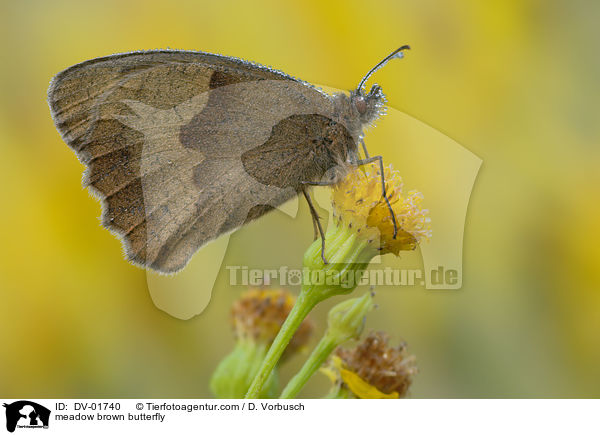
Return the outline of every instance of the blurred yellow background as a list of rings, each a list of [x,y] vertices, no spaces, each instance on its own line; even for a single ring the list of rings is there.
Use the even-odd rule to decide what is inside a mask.
[[[118,52],[158,48],[194,49],[240,57],[275,67],[307,81],[344,89],[354,88],[364,73],[391,49],[408,42],[413,48],[404,61],[392,63],[376,75],[392,106],[453,139],[484,160],[470,202],[465,229],[463,287],[453,291],[382,288],[377,295],[379,311],[368,319],[367,328],[384,329],[398,339],[405,338],[421,369],[410,394],[416,398],[483,397],[600,397],[600,233],[600,161],[599,78],[600,3],[585,1],[401,1],[290,2],[96,1],[3,1],[0,7],[0,30],[3,58],[0,70],[0,181],[2,188],[0,275],[0,397],[209,397],[208,380],[216,364],[232,348],[228,309],[242,288],[229,288],[226,267],[220,270],[210,304],[202,314],[184,322],[156,308],[148,293],[146,273],[124,261],[119,241],[99,226],[100,205],[79,185],[83,168],[55,130],[46,102],[46,90],[53,75],[76,62]],[[312,224],[302,201],[297,222],[275,212],[233,235],[224,263],[276,268],[283,264],[299,268],[303,251],[312,239]],[[402,145],[374,136],[368,141],[371,153],[402,155]],[[303,393],[307,397],[319,396],[326,388],[325,376],[315,375]],[[332,299],[317,309],[313,316],[321,331]],[[282,368],[284,378],[293,374],[303,359],[298,357]],[[406,179],[407,188],[420,188]]]

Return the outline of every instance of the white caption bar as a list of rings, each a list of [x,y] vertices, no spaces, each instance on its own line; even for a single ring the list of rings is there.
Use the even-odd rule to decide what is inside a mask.
[[[79,434],[134,433],[153,434],[178,433],[301,434],[390,434],[394,433],[417,434],[529,434],[545,431],[556,433],[599,434],[600,426],[596,417],[600,408],[600,400],[315,400],[186,400],[156,399],[100,400],[0,399],[4,406],[0,420],[7,430],[16,434],[39,433],[34,429],[43,429],[42,434]]]

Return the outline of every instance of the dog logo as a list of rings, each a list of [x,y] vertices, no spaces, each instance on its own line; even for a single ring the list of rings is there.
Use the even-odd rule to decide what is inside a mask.
[[[48,428],[50,415],[51,411],[45,407],[34,402],[25,400],[21,400],[8,404],[2,404],[6,409],[6,427],[9,432],[14,432],[16,428]]]

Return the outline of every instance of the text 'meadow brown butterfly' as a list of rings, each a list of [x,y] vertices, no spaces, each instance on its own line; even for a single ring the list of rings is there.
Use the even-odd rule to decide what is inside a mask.
[[[175,272],[183,268],[202,245],[255,219],[302,192],[308,201],[314,221],[323,239],[323,231],[307,190],[307,186],[332,184],[341,178],[350,166],[382,161],[380,156],[370,157],[362,140],[364,129],[383,113],[385,98],[378,84],[365,93],[364,84],[369,77],[392,58],[402,57],[404,46],[389,54],[363,78],[355,91],[330,95],[309,84],[274,69],[234,58],[200,52],[165,50],[126,53],[94,59],[75,65],[58,74],[49,86],[48,99],[53,119],[64,140],[87,167],[83,182],[103,202],[102,224],[122,239],[128,259],[138,265],[165,273]],[[358,143],[363,144],[364,158],[359,157]],[[387,202],[384,184],[382,179],[382,193]]]

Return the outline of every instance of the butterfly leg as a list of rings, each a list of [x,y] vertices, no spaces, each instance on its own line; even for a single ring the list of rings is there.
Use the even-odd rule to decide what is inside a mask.
[[[392,219],[394,230],[393,238],[395,239],[398,232],[398,228],[396,218],[393,210],[387,196],[385,180],[383,162],[382,156],[375,156],[371,157],[368,157],[365,159],[354,162],[357,166],[361,166],[367,164],[372,163],[377,161],[379,164],[381,179],[382,191],[382,195],[386,202],[388,208],[390,212]]]
[[[306,186],[314,185],[319,186],[329,186],[336,183],[334,181],[312,182],[305,181],[307,182],[301,182],[302,187],[302,191],[307,202],[310,210],[313,221],[313,225],[317,227],[321,240],[321,256],[324,264],[329,264],[325,256],[325,237],[318,213],[306,188]]]
[[[320,237],[320,234],[317,223],[317,220],[314,219],[314,217],[312,217],[312,213],[311,212],[311,216],[313,224],[313,241]]]
[[[320,219],[309,197],[308,196],[307,201],[311,210],[311,215],[313,222],[314,237],[313,240],[316,240],[322,233],[322,229],[319,228]],[[304,191],[304,186],[316,185],[317,186],[328,186],[334,184],[333,182],[326,181],[324,182],[301,182]],[[304,192],[305,198],[308,194],[308,192]],[[315,215],[316,215],[318,219],[315,219]]]
[[[363,138],[360,139],[360,140],[363,151],[366,159],[370,158],[370,156],[367,149],[366,145]]]

